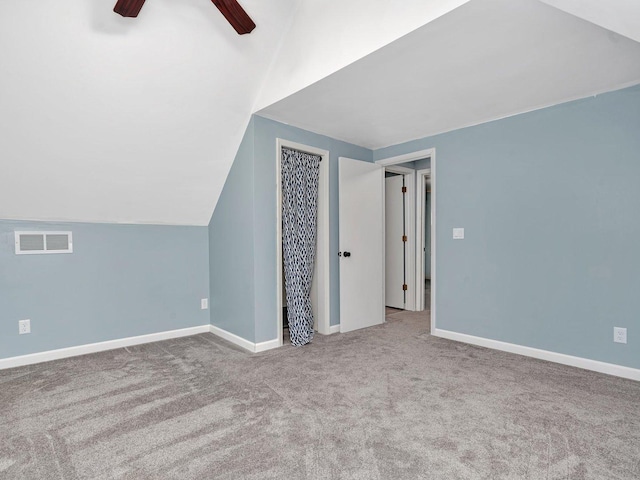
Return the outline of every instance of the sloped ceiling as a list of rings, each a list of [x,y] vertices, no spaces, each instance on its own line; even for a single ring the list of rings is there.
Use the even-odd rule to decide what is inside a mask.
[[[508,54],[523,67],[563,62],[542,37],[543,50],[534,43],[536,26],[532,17],[526,30],[502,28],[498,17],[484,16],[487,30],[497,26],[504,44],[497,50],[483,50],[467,32],[477,27],[476,11],[463,9],[485,0],[449,0],[240,0],[259,27],[249,36],[238,36],[209,0],[148,0],[138,19],[124,19],[112,12],[115,0],[42,0],[0,3],[0,219],[207,225],[250,117],[254,111],[316,131],[374,147],[460,125],[461,120],[448,118],[450,112],[492,113],[474,100],[490,77],[479,78],[477,65],[492,64],[500,74],[490,80],[510,99],[524,90],[497,55]],[[388,43],[402,58],[433,53],[446,61],[409,83],[429,85],[437,98],[440,86],[429,82],[441,76],[456,77],[451,85],[472,87],[443,107],[430,104],[415,115],[419,129],[409,130],[375,120],[375,113],[385,108],[384,90],[400,95],[407,85],[401,82],[404,72],[392,72],[395,63],[384,55]],[[592,25],[592,33],[583,36],[587,23],[544,4],[565,17],[549,16],[552,34],[560,44],[573,43],[576,57],[593,58],[612,53],[617,62],[606,64],[612,80],[597,88],[612,89],[635,75],[637,45]],[[618,12],[599,6],[597,1],[544,0],[548,3],[624,35],[638,25],[623,18],[634,9]],[[319,86],[321,123],[309,123],[300,108],[315,105],[309,95]],[[575,94],[571,86],[582,81],[572,75],[555,84],[560,92],[544,101],[556,102]],[[418,37],[429,31],[431,21],[439,35],[425,37],[426,44],[406,44],[405,35],[415,30]],[[524,96],[526,101],[513,104],[510,111],[539,107],[539,99]],[[336,99],[347,105],[351,126],[339,122],[342,112],[336,110]],[[365,109],[358,107],[354,81],[367,93]],[[368,137],[352,127],[362,119],[373,124]],[[488,1],[510,10],[510,3],[529,5],[538,0]],[[369,76],[365,79],[353,73],[367,64]],[[377,78],[387,78],[383,87],[371,88]],[[545,23],[536,27],[545,32],[550,26]],[[464,54],[459,49],[460,42],[467,42]],[[443,86],[442,99],[452,92]],[[425,128],[424,119],[437,122]]]
[[[137,19],[124,19],[112,12],[115,0],[42,0],[0,3],[0,166],[0,218],[38,220],[207,225],[260,92],[275,100],[327,74],[326,69],[315,69],[314,48],[331,36],[328,50],[322,50],[324,57],[340,51],[340,65],[353,61],[415,28],[462,0],[407,0],[407,7],[395,13],[387,0],[241,0],[241,4],[258,25],[251,34],[239,37],[209,0],[148,0]],[[304,40],[295,33],[287,38],[308,53],[302,83],[296,82],[282,89],[276,78],[271,88],[265,84],[268,72],[288,68],[286,62],[274,63],[275,55],[283,46],[297,10],[300,14],[294,32],[306,31]],[[357,43],[341,45],[339,38],[347,38],[355,26],[364,35]],[[321,26],[308,13],[326,9],[333,14],[323,17]],[[392,20],[380,38],[374,34],[388,14]],[[297,60],[295,56],[285,53],[288,60]]]
[[[105,222],[207,225],[251,114],[251,110],[284,30],[289,26],[298,0],[242,0],[242,5],[259,26],[251,35],[239,36],[209,0],[147,0],[138,18],[123,18],[112,12],[116,0],[41,0],[0,3],[0,159],[0,218]]]
[[[464,5],[327,77],[261,110],[260,115],[373,149],[464,127],[640,83],[640,44],[627,38],[536,0],[472,0]]]
[[[598,25],[619,34],[640,42],[640,1],[636,0],[542,0],[543,2]]]
[[[279,52],[266,80],[255,110],[259,110],[300,90],[386,45],[464,4],[470,0],[403,0],[399,1],[379,0],[301,0],[292,27],[286,32]]]

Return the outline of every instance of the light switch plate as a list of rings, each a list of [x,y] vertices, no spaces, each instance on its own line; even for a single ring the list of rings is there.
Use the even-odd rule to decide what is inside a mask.
[[[464,239],[464,228],[453,228],[453,239]]]
[[[201,309],[204,310],[208,309],[208,299],[206,298],[202,299],[201,300]]]

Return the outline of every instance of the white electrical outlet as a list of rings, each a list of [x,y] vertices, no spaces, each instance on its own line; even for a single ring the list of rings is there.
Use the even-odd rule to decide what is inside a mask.
[[[464,228],[460,228],[458,226],[457,228],[453,228],[453,239],[464,239]]]
[[[614,327],[614,336],[613,341],[617,343],[621,343],[626,344],[627,342],[627,329],[625,328],[618,327]]]
[[[208,299],[206,298],[202,299],[201,300],[201,309],[204,310],[208,309]]]
[[[30,319],[25,319],[27,320],[21,320],[17,323],[19,323],[19,333],[20,335],[24,334],[28,334],[31,333],[30,323]]]

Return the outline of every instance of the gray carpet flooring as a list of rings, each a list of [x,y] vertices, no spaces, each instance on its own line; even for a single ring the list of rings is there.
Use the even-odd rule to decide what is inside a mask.
[[[400,312],[390,315],[385,325],[346,334],[316,337],[313,344],[302,348],[286,347],[253,356],[209,334],[100,353],[0,372],[0,479],[444,479],[640,479],[640,383],[458,343],[429,336],[425,314]]]

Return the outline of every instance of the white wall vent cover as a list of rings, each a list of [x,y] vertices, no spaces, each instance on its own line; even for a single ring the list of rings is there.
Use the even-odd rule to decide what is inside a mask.
[[[15,231],[15,254],[42,254],[65,253],[73,253],[72,232],[50,231]]]

